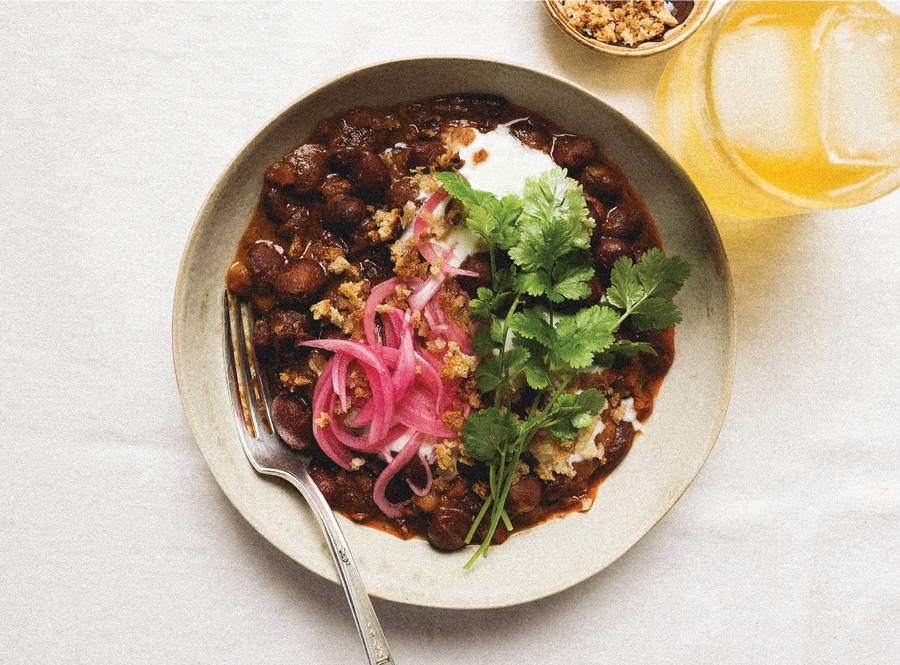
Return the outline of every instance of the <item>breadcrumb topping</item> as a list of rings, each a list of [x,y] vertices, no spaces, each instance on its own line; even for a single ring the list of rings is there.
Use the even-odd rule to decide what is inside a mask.
[[[462,353],[458,344],[451,340],[448,345],[448,349],[443,357],[444,365],[440,372],[441,379],[449,379],[464,378],[470,375],[474,371],[478,364],[478,357]]]
[[[562,0],[562,6],[569,23],[584,35],[600,42],[617,45],[635,46],[641,43],[660,37],[667,29],[676,26],[678,22],[665,6],[665,2],[660,0],[650,1],[618,1]]]

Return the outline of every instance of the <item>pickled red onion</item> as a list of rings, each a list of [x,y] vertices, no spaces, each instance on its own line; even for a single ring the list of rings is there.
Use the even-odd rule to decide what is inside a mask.
[[[408,464],[419,451],[422,437],[422,433],[415,433],[397,455],[391,459],[388,465],[381,473],[376,480],[373,489],[373,498],[376,504],[384,514],[391,518],[397,518],[403,515],[399,504],[393,504],[386,498],[386,488],[395,475]]]
[[[436,299],[450,274],[478,276],[472,272],[454,267],[450,262],[455,259],[454,247],[440,246],[423,237],[429,217],[448,195],[441,187],[424,204],[415,219],[414,230],[418,250],[427,262],[441,266],[439,271],[430,271],[426,280],[410,277],[393,277],[372,287],[363,311],[363,340],[324,339],[304,342],[303,345],[335,352],[323,369],[313,394],[314,434],[323,452],[342,468],[351,470],[354,451],[379,454],[389,463],[376,480],[373,492],[374,501],[388,517],[400,517],[402,504],[394,504],[387,500],[385,492],[390,480],[418,455],[425,469],[425,484],[419,487],[407,478],[411,490],[422,497],[429,492],[432,484],[432,472],[423,448],[425,441],[456,438],[459,433],[444,422],[442,416],[450,408],[458,408],[465,414],[470,408],[455,394],[461,380],[441,378],[444,360],[416,342],[416,332],[411,323],[411,310],[419,310],[429,325],[428,342],[442,341],[441,349],[455,342],[463,353],[472,354],[472,337],[454,321],[448,318]],[[351,364],[365,372],[371,394],[368,399],[348,395],[347,379]],[[406,310],[385,303],[398,291],[398,287],[409,291]],[[410,437],[396,455],[391,451],[403,436]],[[348,411],[351,405],[360,408],[351,416]],[[340,402],[342,414],[335,409]],[[377,321],[380,314],[380,330]]]

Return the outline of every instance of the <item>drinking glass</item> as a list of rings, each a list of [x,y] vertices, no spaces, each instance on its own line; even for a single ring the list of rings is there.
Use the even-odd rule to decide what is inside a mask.
[[[665,70],[657,92],[654,123],[658,140],[681,162],[713,210],[739,217],[754,218],[776,217],[821,209],[853,206],[878,198],[900,186],[900,17],[876,2],[841,2],[736,0],[723,7],[702,30],[689,39]]]

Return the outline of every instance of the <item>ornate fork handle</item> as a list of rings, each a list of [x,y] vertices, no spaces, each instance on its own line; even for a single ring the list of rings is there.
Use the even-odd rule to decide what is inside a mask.
[[[373,665],[393,665],[394,661],[358,569],[335,516],[308,472],[305,464],[299,460],[295,468],[283,468],[279,474],[296,487],[309,502],[326,538],[339,575],[358,630],[365,647],[369,661]]]
[[[244,452],[256,471],[285,479],[300,491],[312,509],[326,538],[357,627],[365,648],[370,665],[393,665],[394,661],[357,567],[353,559],[348,545],[333,512],[309,472],[307,457],[287,446],[276,433],[270,413],[268,387],[257,370],[251,335],[247,334],[252,327],[249,310],[236,299],[233,306],[231,294],[226,290],[224,294],[224,350],[237,426]]]

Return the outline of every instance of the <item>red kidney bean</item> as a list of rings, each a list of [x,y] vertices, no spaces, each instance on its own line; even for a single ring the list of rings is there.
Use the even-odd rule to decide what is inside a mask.
[[[437,113],[462,118],[470,119],[493,118],[499,117],[507,107],[507,101],[503,98],[485,94],[467,94],[465,95],[455,95],[435,101],[434,109]]]
[[[270,187],[263,193],[263,208],[269,218],[278,223],[283,223],[288,219],[297,211],[298,207],[297,203],[276,187]]]
[[[509,515],[517,515],[529,512],[538,506],[540,502],[542,493],[542,483],[537,476],[529,474],[522,477],[514,484],[510,488],[505,506],[506,510]]]
[[[345,178],[335,173],[331,173],[326,178],[320,189],[323,196],[328,199],[341,194],[347,194],[351,191],[352,187],[351,183]]]
[[[393,270],[388,258],[385,258],[383,251],[374,249],[360,251],[354,258],[353,265],[357,267],[360,271],[361,277],[369,282],[373,286],[380,283],[393,276]]]
[[[436,548],[447,551],[459,549],[465,545],[465,538],[474,521],[473,516],[462,511],[454,509],[442,508],[434,513],[428,523],[427,536],[430,543]]]
[[[244,263],[240,262],[235,262],[229,268],[226,274],[226,285],[229,290],[239,295],[244,296],[250,295],[252,288],[251,276],[248,269]]]
[[[544,486],[543,496],[548,503],[553,504],[557,503],[565,496],[572,493],[574,484],[573,479],[565,475],[559,475]]]
[[[328,172],[326,151],[324,146],[316,144],[304,144],[295,149],[285,160],[293,166],[294,172],[293,186],[296,191],[303,193],[311,192],[319,188],[323,183]]]
[[[440,502],[440,496],[434,490],[421,497],[414,494],[411,498],[412,502],[424,512],[429,513],[433,513],[438,509]]]
[[[311,448],[314,442],[311,411],[309,406],[286,393],[280,393],[272,400],[272,416],[275,427],[282,439],[291,447],[298,450],[305,450]]]
[[[611,270],[618,259],[623,256],[634,259],[631,248],[622,238],[615,238],[601,237],[599,241],[594,248],[594,260],[607,270]]]
[[[361,150],[374,150],[377,138],[377,133],[372,127],[364,126],[345,125],[333,138],[330,145],[331,154],[328,163],[331,168],[340,172],[345,172],[350,168],[354,155]]]
[[[446,151],[445,145],[438,141],[433,141],[429,142],[419,142],[413,145],[410,151],[407,163],[410,171],[419,168],[429,167],[437,162],[438,158],[442,156]]]
[[[513,123],[509,128],[510,134],[517,138],[520,142],[529,147],[546,152],[550,149],[552,142],[552,136],[548,130],[538,125],[534,124],[530,118]]]
[[[300,205],[295,213],[279,226],[277,232],[278,237],[288,243],[298,237],[307,239],[309,242],[313,242],[321,232],[322,213],[322,203],[315,202],[308,205]]]
[[[324,284],[326,280],[326,272],[318,262],[303,258],[289,261],[288,266],[274,278],[272,286],[274,293],[279,299],[296,304],[306,304]]]
[[[597,156],[597,150],[593,142],[586,138],[574,136],[562,136],[557,139],[552,150],[552,158],[556,163],[564,168],[571,170],[577,170],[593,159]]]
[[[313,467],[310,470],[310,474],[318,487],[329,504],[334,504],[339,496],[340,488],[333,474],[323,468]]]
[[[578,179],[585,193],[594,197],[600,201],[607,207],[613,207],[622,197],[622,181],[612,169],[598,162],[594,162],[586,165],[581,172]]]
[[[282,350],[293,351],[303,342],[313,338],[313,322],[309,312],[300,312],[290,309],[284,309],[276,307],[270,310],[264,320],[266,327],[268,344]]]
[[[674,359],[674,338],[672,329],[665,328],[638,332],[636,336],[636,341],[644,341],[651,345],[656,352],[655,356],[651,354],[645,354],[642,359],[645,366],[649,369],[658,372],[663,372],[668,370],[671,366]]]
[[[268,241],[256,241],[248,251],[248,257],[249,269],[254,277],[254,282],[261,284],[271,282],[275,276],[287,263],[287,258],[284,254],[283,249]]]
[[[586,300],[584,304],[586,306],[590,306],[598,303],[601,299],[605,292],[604,286],[599,278],[595,275],[586,283],[591,290],[591,293]]]
[[[604,452],[606,460],[606,464],[615,466],[626,456],[629,451],[633,441],[635,433],[633,425],[630,421],[623,420],[616,425],[614,436],[612,442],[606,447]]]
[[[478,277],[458,276],[457,280],[460,286],[469,296],[473,298],[477,296],[477,289],[481,287],[489,287],[492,282],[492,276],[489,255],[484,253],[470,255],[461,263],[460,268],[468,271],[477,272]]]
[[[270,165],[266,170],[264,176],[265,183],[279,187],[286,187],[294,184],[294,170],[293,166],[284,160],[280,160]]]
[[[351,163],[351,170],[350,179],[355,189],[366,195],[375,195],[383,193],[391,184],[390,172],[379,156],[370,150],[360,150],[354,157]]]
[[[341,505],[344,510],[348,512],[351,519],[362,520],[379,512],[370,494],[355,487],[345,487],[341,499]]]
[[[644,212],[639,203],[624,198],[618,205],[610,210],[601,225],[602,236],[629,240],[634,239],[639,233],[644,222]]]
[[[351,229],[363,221],[367,213],[366,204],[360,199],[351,195],[341,194],[327,201],[325,208],[324,223],[329,230],[340,231]]]
[[[417,200],[418,195],[418,191],[412,188],[407,179],[401,179],[392,183],[385,194],[384,200],[385,204],[388,209],[402,209],[408,202]]]

